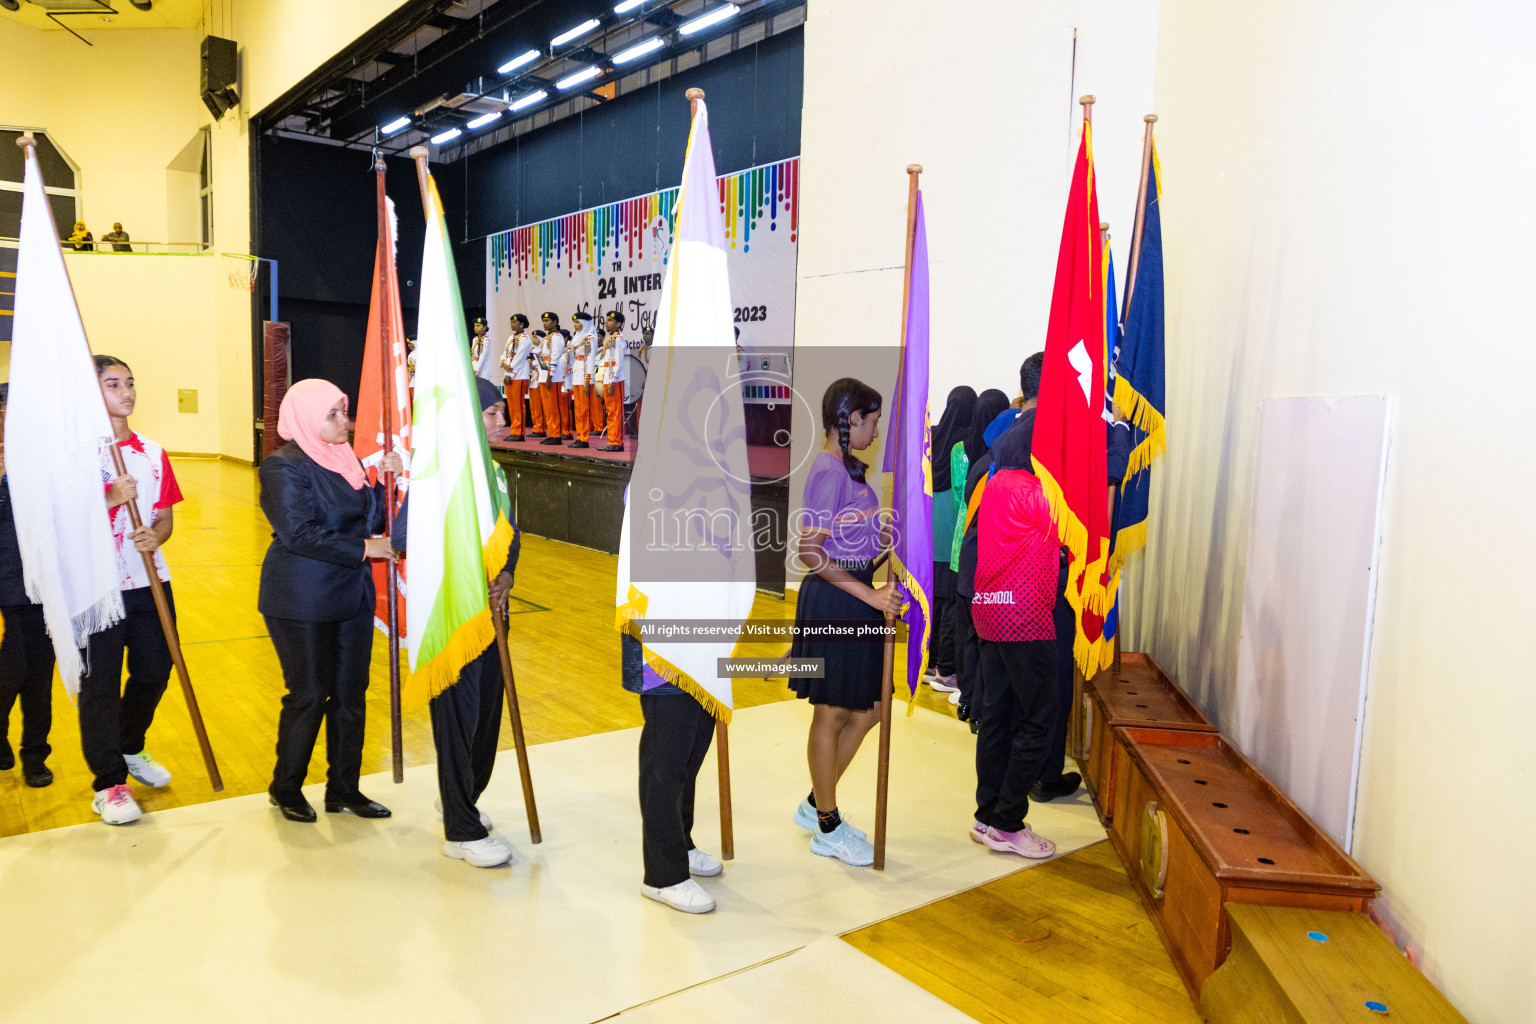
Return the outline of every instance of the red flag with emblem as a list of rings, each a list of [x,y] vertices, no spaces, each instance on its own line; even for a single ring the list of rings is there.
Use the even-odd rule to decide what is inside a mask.
[[[1069,550],[1071,561],[1066,595],[1077,625],[1073,656],[1086,675],[1092,675],[1099,661],[1107,584],[1110,520],[1106,491],[1106,431],[1104,419],[1107,354],[1102,241],[1092,157],[1091,124],[1085,119],[1068,201],[1046,339],[1044,364],[1032,440],[1032,461],[1051,505],[1061,541]]]

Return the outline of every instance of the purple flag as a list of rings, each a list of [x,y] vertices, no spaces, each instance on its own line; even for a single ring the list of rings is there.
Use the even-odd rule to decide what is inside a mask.
[[[902,617],[908,628],[906,683],[913,698],[926,667],[928,646],[932,628],[933,562],[932,485],[929,464],[931,442],[928,409],[929,375],[929,306],[928,261],[922,195],[917,193],[913,247],[908,255],[910,274],[900,367],[883,468],[894,518],[892,564],[908,604]]]

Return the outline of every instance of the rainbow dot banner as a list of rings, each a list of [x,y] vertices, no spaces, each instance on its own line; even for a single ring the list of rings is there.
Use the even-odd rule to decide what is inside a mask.
[[[613,309],[624,313],[629,340],[638,347],[641,332],[652,325],[675,226],[679,188],[675,187],[492,234],[486,238],[486,309],[493,337],[504,341],[512,313],[524,313],[536,327],[541,312],[555,311],[566,325],[575,311],[589,312],[599,320]],[[799,202],[799,157],[719,176],[715,182],[724,228],[738,345],[745,349],[789,350],[792,346]]]

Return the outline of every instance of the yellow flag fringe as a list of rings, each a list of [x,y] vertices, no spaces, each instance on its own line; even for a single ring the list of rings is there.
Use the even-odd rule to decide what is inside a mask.
[[[917,674],[920,681],[928,667],[929,642],[932,635],[932,615],[929,599],[916,585],[915,577],[893,550],[890,556],[892,566],[898,579],[907,589],[909,595],[916,600],[924,615],[924,630],[921,640],[921,658]],[[908,704],[907,713],[909,717],[915,712],[915,694],[910,688],[904,698]],[[909,631],[907,643],[911,644],[916,640]]]

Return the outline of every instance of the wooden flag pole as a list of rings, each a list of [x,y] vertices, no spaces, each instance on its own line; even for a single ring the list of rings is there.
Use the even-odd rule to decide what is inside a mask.
[[[528,758],[507,637],[507,628],[504,608],[498,612],[493,606],[491,614],[510,722],[512,728],[531,841],[536,844],[542,843],[542,838]],[[429,215],[430,209],[429,171],[427,165],[429,150],[423,146],[416,146],[409,149],[409,154],[416,164],[424,211]]]
[[[385,182],[386,164],[381,155],[375,163],[378,232],[379,360],[383,441],[382,445],[385,455],[393,451],[391,346],[393,297],[390,286],[389,264],[394,259],[390,244]],[[398,616],[398,583],[395,562],[391,560],[386,564],[389,653],[391,744],[393,781],[397,784],[403,783],[403,751]],[[385,485],[386,537],[392,537],[396,481],[394,472],[384,471],[382,475]]]
[[[1146,194],[1146,187],[1151,164],[1153,147],[1153,127],[1159,117],[1154,114],[1147,114],[1143,119],[1146,125],[1144,139],[1144,146],[1135,217],[1133,228],[1133,240],[1125,296],[1122,306],[1121,324],[1127,320],[1136,278],[1142,239]]]
[[[734,828],[730,770],[728,725],[722,719],[715,719],[715,748],[717,764],[721,843],[721,860],[734,860]],[[687,90],[685,94],[690,106],[690,123],[696,114],[698,102],[706,97],[704,90],[696,87]]]
[[[177,630],[171,615],[163,584],[159,579],[152,553],[140,552],[150,584],[152,595],[175,668],[213,792],[221,792],[224,786],[205,727],[183,655]],[[114,438],[108,447],[117,477],[127,475],[126,467],[119,447]],[[16,144],[23,149],[25,160],[36,162],[35,139],[23,136],[16,139]],[[138,530],[144,526],[136,501],[128,501],[126,505],[133,529]],[[45,207],[53,237],[59,237],[50,209]]]
[[[886,630],[883,657],[881,708],[874,835],[874,870],[884,870],[888,815],[888,798],[895,657],[895,614],[887,610],[885,617]],[[915,233],[919,177],[924,169],[918,163],[907,166],[909,178],[908,212],[905,242],[905,262],[902,317],[902,351],[905,352],[908,309],[912,271],[912,256]],[[894,559],[887,565],[886,586],[892,586],[895,579]],[[895,401],[900,402],[902,385],[898,378]],[[909,633],[908,644],[915,641]],[[897,440],[893,431],[892,444]]]

